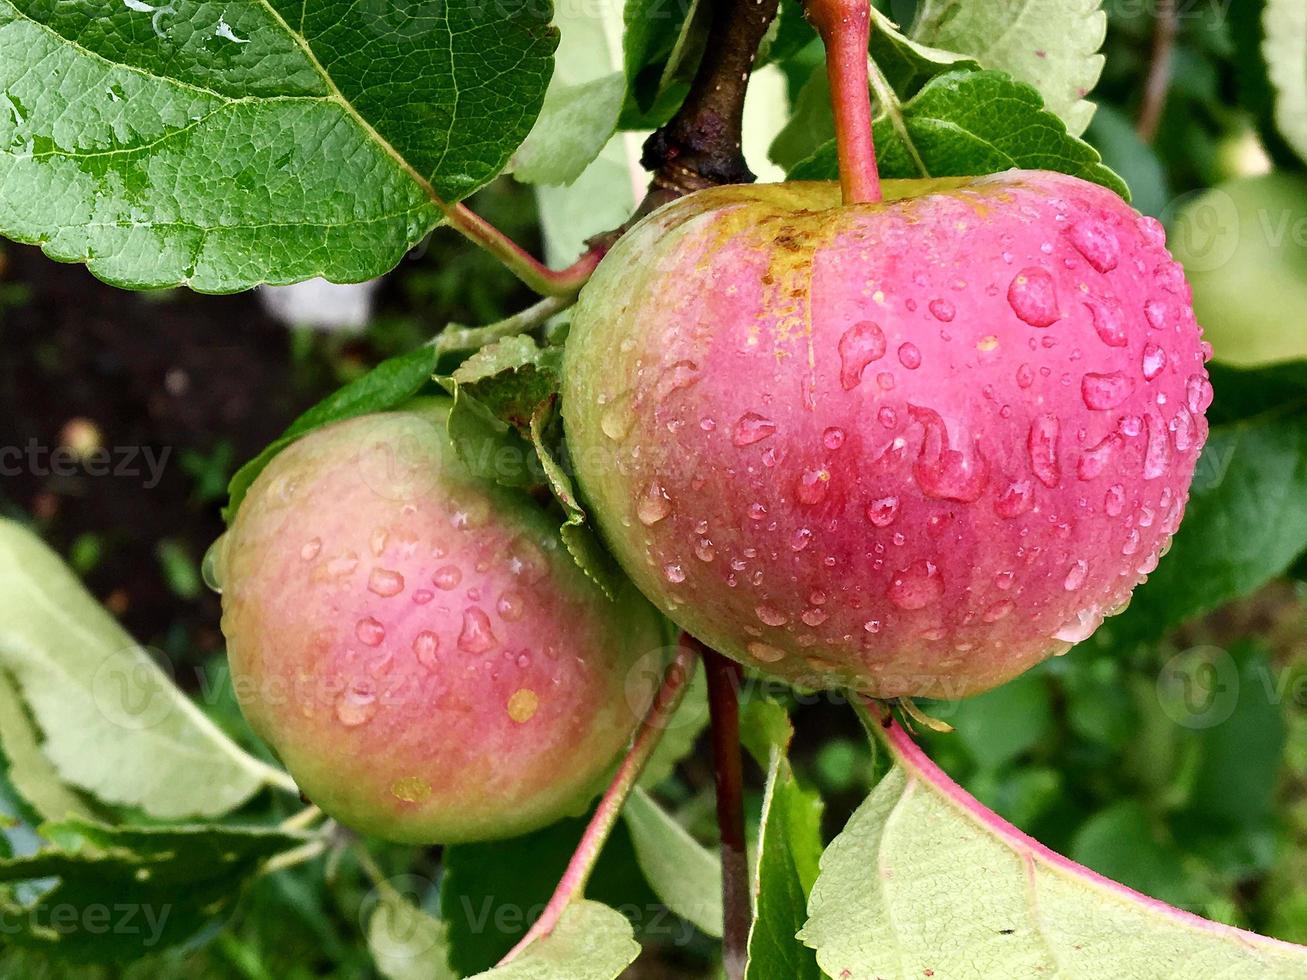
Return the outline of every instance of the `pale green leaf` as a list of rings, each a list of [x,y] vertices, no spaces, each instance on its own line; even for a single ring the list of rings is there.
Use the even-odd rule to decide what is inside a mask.
[[[641,139],[635,133],[619,133],[611,138],[593,162],[568,186],[536,186],[537,198],[547,261],[556,266],[566,265],[585,249],[585,239],[620,226],[635,209],[637,183],[632,174],[642,174],[638,166]],[[561,32],[555,79],[562,77],[569,87],[593,82],[624,71],[623,32],[623,5],[620,0],[598,0],[591,4],[559,4],[555,21]]]
[[[722,936],[721,867],[719,858],[700,844],[642,789],[637,788],[626,803],[623,813],[641,869],[654,892],[667,907],[712,937]]]
[[[507,964],[476,975],[475,980],[615,980],[639,956],[640,948],[634,939],[631,925],[621,913],[597,902],[580,900],[567,908],[554,930],[547,936],[533,943],[515,959]]]
[[[0,663],[13,675],[45,738],[41,748],[64,779],[109,803],[135,806],[160,819],[218,815],[234,810],[266,785],[294,789],[287,775],[247,755],[190,702],[148,655],[85,590],[71,571],[33,534],[15,522],[0,521]]]
[[[113,284],[140,288],[187,284],[204,292],[229,292],[265,282],[287,283],[319,275],[336,282],[359,281],[383,273],[435,226],[449,205],[498,174],[537,117],[550,73],[555,34],[548,24],[550,4],[516,0],[490,5],[471,0],[416,5],[369,2],[265,0],[224,4],[201,0],[149,3],[31,0],[0,1],[0,234],[41,246],[54,259],[82,262]]]
[[[1048,109],[1063,119],[1073,136],[1083,132],[1093,116],[1094,106],[1084,98],[1098,82],[1105,59],[1098,53],[1107,32],[1107,15],[1100,9],[1102,0],[924,0],[910,35],[917,41],[975,58],[983,67],[1001,70],[1038,88]]]
[[[448,965],[448,929],[446,924],[419,909],[403,895],[389,888],[383,888],[379,899],[368,921],[367,932],[368,946],[379,971],[386,980],[458,980]]]
[[[1262,15],[1264,34],[1262,52],[1268,67],[1268,77],[1275,92],[1274,117],[1279,131],[1303,159],[1307,161],[1307,6],[1299,0],[1266,0]]]
[[[613,73],[594,80],[570,86],[550,86],[536,125],[513,157],[512,168],[515,177],[527,183],[557,185],[573,183],[600,153],[616,129],[626,91],[625,78],[619,73]]]
[[[81,796],[66,785],[40,748],[39,733],[30,719],[13,682],[7,674],[0,673],[0,744],[5,760],[8,780],[23,801],[42,819],[59,820],[69,817],[94,817],[93,813]]]
[[[1307,949],[1210,922],[1134,892],[1054,853],[981,806],[924,756],[896,726],[887,738],[895,764],[824,854],[801,938],[816,950],[820,965],[831,977],[920,977],[975,978],[1053,976],[1075,980],[1153,980],[1160,977],[1219,977],[1223,980],[1287,980],[1307,975]]]

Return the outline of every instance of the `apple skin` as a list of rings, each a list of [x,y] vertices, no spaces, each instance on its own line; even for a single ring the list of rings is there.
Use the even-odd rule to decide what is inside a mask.
[[[445,407],[361,417],[314,431],[278,454],[250,489],[216,558],[233,681],[243,711],[253,728],[276,749],[307,797],[340,822],[364,833],[399,842],[450,843],[513,836],[582,810],[609,774],[647,706],[647,697],[628,684],[635,660],[663,646],[660,618],[634,588],[610,602],[579,570],[561,545],[554,520],[530,498],[474,479],[457,458],[445,430]]]
[[[1162,228],[1101,187],[1048,172],[1011,171],[983,178],[888,182],[883,203],[841,207],[837,185],[820,183],[722,187],[697,193],[657,210],[620,240],[582,292],[566,347],[563,414],[580,486],[617,558],[644,593],[680,626],[726,655],[802,687],[853,689],[876,696],[957,697],[989,689],[1088,635],[1153,568],[1181,519],[1211,397],[1202,342],[1181,270],[1165,251]]]

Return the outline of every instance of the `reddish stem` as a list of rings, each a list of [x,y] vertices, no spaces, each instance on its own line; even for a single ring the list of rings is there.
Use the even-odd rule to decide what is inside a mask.
[[[843,199],[846,204],[874,203],[883,199],[874,144],[867,58],[870,30],[870,0],[808,0],[807,15],[821,36],[826,49],[827,69],[835,119],[837,150]]]
[[[695,641],[702,653],[708,687],[717,802],[717,814],[721,839],[723,919],[723,958],[726,975],[730,980],[739,980],[744,974],[752,915],[746,847],[738,695],[743,673],[740,665]]]
[[[518,943],[504,956],[499,965],[510,962],[534,941],[551,933],[571,902],[582,897],[588,880],[625,803],[650,757],[660,742],[668,721],[679,705],[694,671],[698,645],[683,640],[672,663],[666,669],[662,682],[629,750],[600,801],[554,893],[540,916]]]
[[[551,270],[484,218],[460,203],[444,208],[446,221],[469,240],[485,249],[497,258],[527,286],[543,296],[569,296],[577,293],[589,278],[603,255],[602,249],[593,248],[586,252],[571,266],[563,270]]]

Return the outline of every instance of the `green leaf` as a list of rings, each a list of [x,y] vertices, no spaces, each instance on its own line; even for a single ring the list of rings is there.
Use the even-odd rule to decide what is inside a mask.
[[[0,232],[61,260],[85,262],[94,274],[116,285],[140,288],[186,284],[202,292],[231,292],[263,282],[287,283],[319,275],[335,281],[362,281],[388,270],[438,223],[444,210],[497,175],[537,118],[549,77],[556,34],[549,26],[550,4],[513,0],[494,5],[465,0],[429,5],[266,0],[224,6],[198,0],[173,0],[166,4],[4,0],[0,8]]]
[[[1270,412],[1213,428],[1198,463],[1185,516],[1170,549],[1146,584],[1137,589],[1129,609],[1123,615],[1108,620],[1092,641],[1105,648],[1156,639],[1168,628],[1253,591],[1284,571],[1307,547],[1307,416],[1303,411],[1307,398],[1300,397]],[[1255,384],[1259,372],[1248,372],[1247,382]]]
[[[94,818],[94,813],[83,798],[64,783],[50,761],[41,751],[39,733],[28,714],[14,683],[7,674],[0,672],[0,744],[5,758],[7,779],[24,803],[31,807],[39,819],[60,820],[71,817]]]
[[[242,882],[266,859],[306,842],[307,837],[271,828],[242,828],[200,824],[175,827],[117,828],[80,820],[43,825],[40,832],[51,844],[26,857],[0,860],[0,882],[32,882],[55,877],[54,886],[23,903],[8,897],[0,902],[0,912],[6,921],[6,942],[43,949],[75,961],[135,960],[151,952],[186,940],[227,913],[237,896]]]
[[[765,790],[754,879],[755,914],[749,937],[745,980],[767,980],[779,976],[792,980],[822,980],[815,954],[795,937],[806,921],[807,899],[817,875],[822,846],[820,827],[823,805],[819,796],[798,786],[782,749],[774,749]]]
[[[900,98],[909,98],[917,92],[926,81],[948,70],[976,70],[981,67],[972,57],[954,50],[945,50],[906,36],[891,19],[873,7],[869,51],[869,56]]]
[[[477,980],[616,980],[640,953],[640,947],[634,940],[631,925],[622,914],[598,902],[583,900],[568,906],[551,934],[533,943],[510,963],[476,975]]]
[[[536,192],[547,261],[561,267],[573,261],[585,248],[585,239],[620,226],[635,208],[634,170],[642,186],[648,177],[638,166],[640,139],[635,133],[621,133],[611,138],[595,160],[568,186],[537,186]],[[625,70],[621,40],[624,27],[622,4],[606,2],[598,4],[560,4],[555,19],[563,34],[558,51],[555,81],[564,76],[569,86],[592,82]]]
[[[1286,140],[1303,159],[1307,161],[1307,8],[1298,0],[1266,0],[1262,18],[1264,33],[1262,52],[1267,64],[1269,79],[1274,92],[1274,119],[1277,127]]]
[[[699,843],[643,790],[636,787],[623,810],[623,817],[630,833],[640,867],[654,892],[669,909],[692,923],[709,936],[721,937],[723,928],[721,894],[721,866],[719,858]]]
[[[623,572],[590,523],[575,491],[571,477],[561,461],[562,440],[555,434],[556,413],[552,401],[540,406],[532,420],[531,427],[532,441],[553,495],[563,507],[567,517],[560,530],[562,540],[576,563],[610,599],[622,590],[626,580]]]
[[[1053,723],[1048,686],[1039,674],[1027,673],[993,690],[950,706],[951,710],[938,712],[956,729],[956,735],[982,769],[998,769],[1041,742],[1048,736]]]
[[[298,417],[282,435],[233,475],[228,488],[229,501],[223,518],[230,524],[250,486],[272,459],[295,440],[313,430],[333,422],[396,408],[416,395],[432,377],[437,354],[432,346],[424,346],[405,354],[383,361],[366,374],[341,388]]]
[[[68,568],[37,537],[16,523],[0,520],[0,663],[12,674],[45,737],[42,750],[65,780],[90,792],[105,802],[139,807],[152,816],[166,819],[227,814],[269,784],[294,789],[289,777],[250,756],[218,730],[84,588]]]
[[[1042,108],[1038,92],[998,71],[951,72],[935,77],[902,108],[902,125],[910,145],[900,138],[890,117],[882,115],[873,125],[881,176],[889,178],[922,177],[911,150],[921,159],[929,176],[972,176],[1017,168],[1054,170],[1098,183],[1126,197],[1129,192],[1122,179],[1104,165],[1096,150],[1067,132],[1059,119]],[[832,180],[839,174],[833,141],[790,170],[791,179]]]
[[[487,406],[471,395],[452,377],[436,379],[454,397],[447,421],[448,434],[460,459],[477,478],[498,483],[506,487],[524,489],[541,485],[540,467],[532,444],[512,426],[495,415]]]
[[[706,21],[712,5],[696,0],[630,0],[625,4],[624,69],[629,89],[638,112],[633,119],[624,120],[629,129],[656,126],[669,117],[688,90],[688,83],[702,55],[707,26]]]
[[[1070,134],[1080,135],[1093,117],[1094,105],[1083,98],[1093,89],[1103,69],[1104,57],[1098,53],[1106,35],[1107,16],[1100,8],[1101,0],[924,0],[910,35],[920,42],[973,57],[985,68],[998,69],[1037,87],[1048,109],[1063,119]]]
[[[760,767],[766,770],[770,766],[774,750],[778,750],[783,754],[787,752],[794,733],[793,727],[788,713],[782,705],[765,698],[750,698],[741,704],[741,742]]]
[[[475,398],[498,418],[525,433],[530,431],[532,417],[539,406],[558,392],[560,383],[562,347],[540,349],[532,337],[524,334],[505,338],[480,349],[461,364],[451,376],[462,391]]]
[[[386,980],[457,980],[457,976],[447,964],[448,949],[447,926],[420,909],[393,888],[383,887],[378,901],[369,918],[367,928],[367,944],[379,971]]]
[[[514,176],[523,182],[556,185],[572,183],[599,154],[616,130],[626,92],[626,81],[620,73],[614,73],[600,78],[574,85],[552,85],[546,95],[539,119],[524,143],[514,155],[512,166]]]
[[[1230,980],[1301,977],[1307,970],[1307,949],[1207,921],[1133,892],[1055,854],[978,804],[924,756],[896,726],[886,737],[896,763],[823,855],[801,938],[816,950],[819,963],[829,976],[895,976],[987,977],[1142,978],[1200,975]]]

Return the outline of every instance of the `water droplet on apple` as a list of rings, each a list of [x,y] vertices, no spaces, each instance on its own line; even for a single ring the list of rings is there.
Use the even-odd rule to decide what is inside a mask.
[[[372,617],[364,617],[356,623],[355,633],[358,640],[366,645],[373,647],[379,646],[385,640],[386,631],[383,625],[376,619]]]
[[[1116,235],[1108,226],[1097,220],[1081,220],[1068,229],[1067,236],[1073,246],[1097,272],[1106,274],[1116,268],[1120,257],[1120,244]]]
[[[1028,452],[1032,472],[1046,487],[1055,488],[1060,480],[1060,463],[1058,451],[1058,443],[1060,432],[1060,422],[1057,417],[1049,414],[1043,414],[1033,419],[1028,437]]]
[[[656,481],[651,481],[641,494],[637,502],[637,516],[641,523],[647,526],[652,526],[663,520],[670,514],[672,507],[671,500],[664,488]]]
[[[893,523],[899,513],[899,497],[892,495],[875,499],[868,504],[865,511],[867,517],[873,525],[879,528],[884,528]]]
[[[1082,378],[1081,388],[1083,401],[1089,409],[1100,411],[1114,409],[1123,403],[1133,391],[1133,382],[1122,372],[1117,371],[1108,373],[1086,373]]]
[[[1029,267],[1018,273],[1011,282],[1008,291],[1008,300],[1015,314],[1023,321],[1032,326],[1041,328],[1048,327],[1060,317],[1055,283],[1049,272],[1037,267]]]
[[[840,379],[842,387],[846,390],[851,390],[859,384],[863,372],[867,365],[885,355],[887,344],[883,331],[878,325],[870,321],[861,321],[848,329],[839,340],[838,349],[840,360]]]
[[[1161,373],[1165,366],[1167,361],[1165,350],[1158,345],[1150,342],[1144,347],[1141,363],[1142,373],[1146,381],[1152,381]]]
[[[496,647],[498,642],[487,614],[480,607],[472,606],[464,610],[461,629],[458,641],[458,647],[465,652],[476,654],[484,653]]]
[[[774,422],[754,412],[746,412],[737,422],[733,430],[732,441],[735,446],[744,447],[754,444],[771,436],[777,430]]]
[[[381,597],[393,597],[403,591],[405,583],[402,574],[392,570],[381,568],[374,568],[369,575],[368,590]]]
[[[893,576],[887,590],[887,596],[895,605],[906,610],[919,610],[935,602],[942,596],[944,589],[943,580],[936,565],[925,559],[919,559]]]

